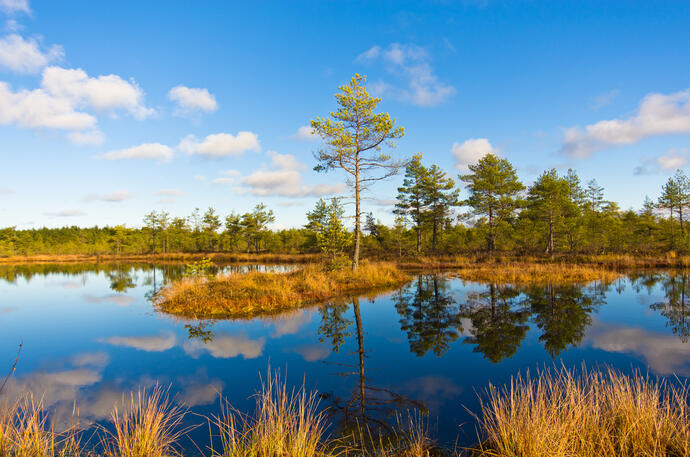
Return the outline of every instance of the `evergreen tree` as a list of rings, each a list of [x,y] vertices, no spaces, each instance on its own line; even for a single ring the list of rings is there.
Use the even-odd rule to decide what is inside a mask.
[[[515,170],[510,162],[493,154],[487,154],[475,164],[469,166],[470,174],[460,176],[461,180],[466,183],[466,188],[471,195],[463,203],[472,207],[474,214],[486,217],[488,225],[487,248],[492,253],[496,248],[496,230],[498,225],[514,216],[521,203],[519,196],[524,187],[518,178]]]
[[[397,188],[398,194],[395,212],[408,218],[412,222],[416,237],[416,253],[421,254],[422,232],[425,221],[426,210],[425,187],[428,171],[421,163],[422,153],[416,153],[406,166],[405,175],[402,186]]]

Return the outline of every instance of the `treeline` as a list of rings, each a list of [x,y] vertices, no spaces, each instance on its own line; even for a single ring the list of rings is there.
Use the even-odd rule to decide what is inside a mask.
[[[469,168],[469,172],[454,179],[436,165],[425,166],[419,154],[406,163],[404,179],[398,191],[394,225],[383,224],[372,212],[366,215],[361,249],[369,255],[415,255],[456,254],[499,251],[520,254],[586,253],[591,254],[613,253],[652,254],[671,250],[681,253],[690,252],[687,220],[690,215],[690,181],[680,169],[663,186],[656,201],[647,198],[640,210],[621,210],[617,203],[605,199],[604,190],[594,179],[583,185],[574,169],[560,175],[555,169],[545,171],[529,186],[521,182],[512,163],[489,153]],[[197,209],[189,217],[172,217],[166,212],[151,212],[144,217],[142,227],[135,228],[126,226],[81,228],[76,226],[52,229],[47,228],[19,230],[12,227],[0,229],[0,256],[86,254],[132,254],[190,252],[236,252],[309,253],[323,251],[334,257],[353,249],[353,233],[347,228],[341,199],[320,200],[307,215],[307,224],[302,228],[269,230],[275,219],[274,212],[261,203],[245,214],[233,213],[223,216],[211,207],[202,213]]]

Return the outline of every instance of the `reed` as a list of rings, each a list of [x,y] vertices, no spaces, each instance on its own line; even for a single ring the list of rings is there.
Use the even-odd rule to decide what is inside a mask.
[[[472,281],[526,285],[540,285],[554,283],[588,283],[593,281],[612,282],[621,277],[622,273],[611,269],[597,266],[559,263],[553,264],[543,264],[503,263],[505,264],[470,265],[456,271],[457,276],[463,279]]]
[[[588,371],[584,368],[579,373],[565,368],[554,371],[545,371],[532,378],[529,373],[515,377],[508,386],[501,388],[490,386],[482,403],[479,424],[482,443],[474,452],[476,456],[509,457],[602,457],[606,456],[633,457],[690,456],[690,409],[687,404],[690,392],[687,385],[678,386],[664,381],[652,380],[637,373],[630,377],[611,369]]]
[[[215,278],[190,278],[170,283],[161,290],[155,300],[156,306],[164,312],[175,315],[198,318],[231,317],[239,318],[273,314],[343,296],[399,286],[410,280],[409,276],[390,263],[365,263],[355,271],[348,269],[329,271],[320,264],[310,264],[296,271],[287,273],[265,272],[252,272],[244,274],[230,274]]]

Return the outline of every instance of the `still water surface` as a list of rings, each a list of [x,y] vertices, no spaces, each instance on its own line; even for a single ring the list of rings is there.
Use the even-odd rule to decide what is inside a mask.
[[[395,412],[416,409],[426,410],[433,431],[442,443],[473,442],[476,435],[469,410],[478,410],[477,393],[489,383],[502,384],[517,372],[563,364],[570,366],[607,364],[628,372],[637,369],[652,375],[690,377],[690,325],[690,277],[659,272],[633,275],[610,284],[592,283],[586,286],[563,285],[524,287],[467,282],[448,274],[420,275],[402,289],[371,298],[353,298],[269,318],[240,321],[189,321],[163,315],[154,310],[149,299],[166,280],[182,275],[182,266],[158,265],[41,265],[37,266],[0,266],[0,367],[11,366],[20,339],[24,344],[12,389],[28,388],[43,395],[56,420],[68,421],[76,402],[81,422],[105,421],[114,403],[131,390],[156,385],[170,386],[171,394],[197,412],[206,415],[217,413],[219,392],[239,409],[251,412],[260,374],[266,375],[269,366],[286,373],[289,384],[318,390],[338,427],[363,418],[375,425],[388,423]],[[290,266],[225,266],[222,271],[287,270]],[[193,440],[203,448],[208,432],[204,429],[192,433]]]

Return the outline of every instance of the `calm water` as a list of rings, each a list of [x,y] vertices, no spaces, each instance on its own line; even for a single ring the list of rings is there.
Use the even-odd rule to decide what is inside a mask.
[[[269,319],[242,321],[184,321],[157,313],[148,300],[166,279],[181,276],[180,266],[111,265],[23,266],[0,266],[0,367],[10,367],[20,339],[25,343],[11,389],[28,388],[41,393],[58,420],[68,421],[76,401],[81,422],[104,421],[115,402],[126,392],[159,384],[171,387],[172,394],[201,414],[217,413],[219,391],[239,410],[253,409],[252,395],[269,366],[287,373],[288,383],[318,390],[339,427],[364,417],[373,424],[387,423],[394,412],[418,408],[428,412],[432,430],[443,443],[474,441],[473,420],[464,407],[477,410],[477,394],[489,383],[503,383],[518,371],[563,363],[568,366],[608,364],[628,372],[636,368],[655,375],[690,377],[690,305],[685,294],[690,291],[690,277],[662,273],[638,275],[607,284],[521,288],[468,282],[446,275],[420,275],[402,289],[374,298],[353,298]],[[239,266],[223,268],[227,271],[290,269],[282,266]],[[194,432],[193,439],[202,446],[208,434],[205,429]]]

